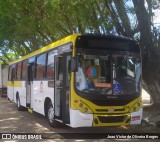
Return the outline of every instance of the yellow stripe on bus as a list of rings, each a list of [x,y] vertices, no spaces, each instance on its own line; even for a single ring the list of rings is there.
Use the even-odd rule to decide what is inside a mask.
[[[7,85],[9,86],[7,87],[22,87],[22,81],[8,81]]]
[[[11,65],[13,64],[29,58],[36,55],[43,53],[49,50],[53,49],[66,43],[72,42],[73,44],[73,49],[75,46],[75,41],[77,37],[78,36],[81,34],[75,34],[71,35],[67,37],[52,43],[48,45],[33,52],[29,54],[28,54],[21,58],[11,62],[11,63],[8,64]]]

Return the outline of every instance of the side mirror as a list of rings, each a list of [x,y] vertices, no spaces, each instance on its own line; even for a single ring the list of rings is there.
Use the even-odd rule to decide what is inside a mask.
[[[77,72],[78,70],[78,62],[77,58],[73,57],[71,60],[71,72]]]

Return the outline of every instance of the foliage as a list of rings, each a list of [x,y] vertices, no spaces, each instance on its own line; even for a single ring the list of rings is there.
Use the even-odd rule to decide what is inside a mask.
[[[153,21],[154,17],[154,10],[158,9],[160,6],[160,1],[158,0],[118,0],[120,1],[114,0],[105,0],[106,7],[109,13],[115,27],[116,31],[119,35],[124,35],[129,37],[136,38],[139,40],[140,46],[142,50],[143,68],[142,66],[143,72],[143,80],[147,85],[148,89],[150,92],[153,99],[154,103],[159,103],[160,101],[160,89],[160,78],[158,73],[160,70],[160,68],[156,65],[160,63],[159,57],[160,59],[160,54],[159,50],[160,46],[160,34],[156,26]],[[132,20],[133,18],[134,16],[134,20]]]
[[[1,52],[6,48],[12,51],[17,55],[22,56],[32,51],[36,50],[49,43],[66,36],[73,33],[104,33],[104,34],[112,32],[113,27],[105,9],[104,0],[20,0],[22,1],[16,0],[1,0],[0,5],[0,36],[0,42]]]

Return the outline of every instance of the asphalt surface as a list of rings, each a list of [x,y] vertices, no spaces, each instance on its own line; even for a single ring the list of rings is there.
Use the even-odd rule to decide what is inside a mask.
[[[124,139],[119,139],[115,138],[111,139],[107,139],[108,135],[113,135],[113,137],[115,133],[128,134],[132,136],[136,133],[137,134],[142,134],[151,133],[149,134],[155,133],[160,134],[160,129],[153,126],[148,126],[144,125],[140,126],[132,126],[124,127],[126,126],[118,127],[109,127],[87,128],[71,128],[67,126],[62,125],[60,128],[53,128],[49,126],[47,121],[45,117],[39,114],[35,113],[32,114],[27,111],[17,111],[16,104],[12,102],[10,102],[7,98],[3,97],[0,97],[0,132],[2,136],[2,134],[6,134],[17,133],[14,135],[22,134],[24,139],[25,139],[26,133],[32,133],[34,136],[37,135],[43,138],[42,140],[22,140],[25,141],[44,141],[48,142],[63,141],[69,141],[67,142],[73,141],[78,142],[89,141],[93,142],[100,141],[104,142],[117,141],[146,141],[144,142],[150,141],[154,141],[151,139],[127,139],[127,137]],[[6,141],[17,142],[22,141],[18,137],[17,139],[7,140],[8,139],[4,140],[1,139],[0,141]]]

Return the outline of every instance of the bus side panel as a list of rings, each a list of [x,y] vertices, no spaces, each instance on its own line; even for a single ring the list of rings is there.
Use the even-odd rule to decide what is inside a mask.
[[[48,82],[50,81],[33,81],[33,97],[32,95],[33,102],[32,100],[33,104],[33,111],[37,112],[43,115],[45,115],[44,110],[44,106],[45,100],[47,97],[51,99],[52,103],[54,102],[54,88],[52,87],[47,87],[49,86]]]
[[[13,92],[14,88],[13,83],[12,81],[8,81],[7,86],[7,94],[8,98],[12,101],[14,101],[14,90]]]
[[[26,84],[25,86],[26,81],[21,81],[21,83],[19,87],[17,87],[17,91],[19,91],[20,102],[22,106],[26,107]]]
[[[26,107],[26,92],[25,81],[15,81],[14,84],[14,102],[16,102],[16,96],[19,95],[20,102],[22,106]]]

